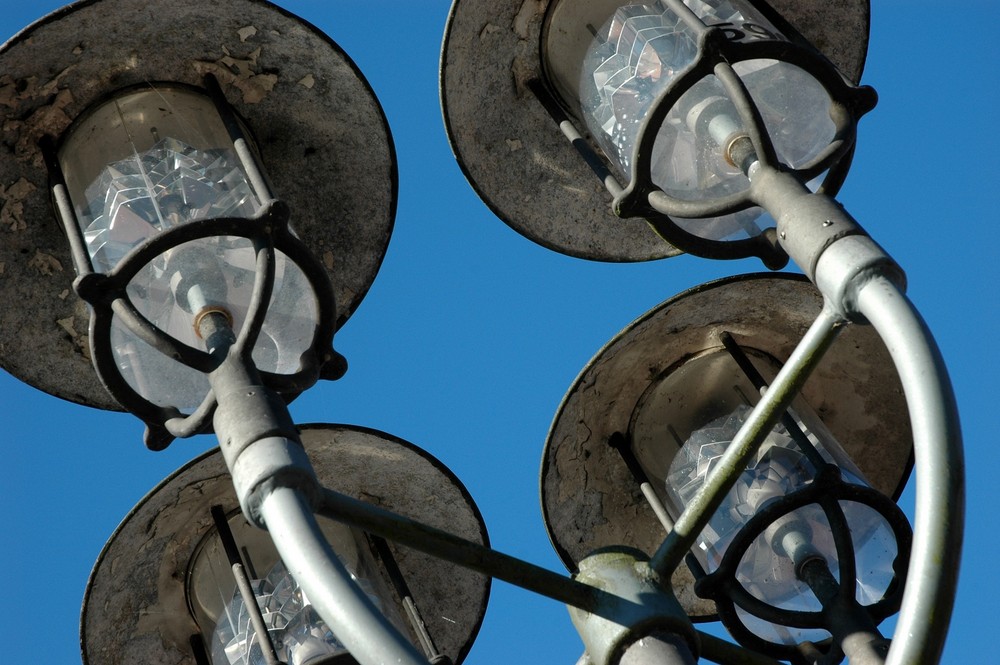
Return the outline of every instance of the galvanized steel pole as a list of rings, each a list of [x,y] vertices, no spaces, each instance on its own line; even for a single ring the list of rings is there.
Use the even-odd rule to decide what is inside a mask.
[[[857,301],[858,311],[865,316],[883,338],[900,374],[913,427],[917,483],[913,549],[899,619],[886,665],[934,664],[939,662],[949,624],[956,592],[964,526],[965,490],[964,456],[956,401],[943,359],[926,325],[902,290],[889,280],[875,277],[858,291]]]

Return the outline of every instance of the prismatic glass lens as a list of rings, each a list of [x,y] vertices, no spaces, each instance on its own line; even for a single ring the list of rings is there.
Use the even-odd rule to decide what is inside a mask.
[[[222,217],[252,217],[260,207],[234,153],[228,149],[199,150],[175,138],[163,138],[145,151],[108,165],[85,191],[87,205],[78,212],[89,252],[96,271],[109,272],[132,249],[142,241],[158,233],[195,220]]]
[[[619,7],[594,36],[584,58],[579,86],[556,86],[579,91],[581,114],[591,133],[623,179],[630,180],[634,154],[645,121],[653,105],[699,58],[698,34],[662,2],[635,2]],[[700,202],[741,195],[750,187],[746,175],[728,159],[727,150],[733,139],[747,134],[729,94],[715,76],[710,75],[692,83],[671,108],[661,125],[645,129],[656,133],[651,156],[650,177],[654,185],[678,200]],[[820,156],[835,136],[831,96],[815,78],[797,66],[777,60],[754,59],[735,63],[734,67],[758,109],[779,161],[792,169],[805,168]],[[718,26],[731,41],[786,40],[778,30],[750,6],[726,0],[685,0],[685,4],[708,26]],[[774,223],[759,207],[753,207],[718,217],[674,220],[688,233],[710,240],[738,240],[756,236]]]
[[[692,358],[654,382],[639,401],[630,426],[632,449],[645,473],[658,488],[668,511],[676,520],[699,493],[748,418],[760,395],[727,352],[720,348]],[[782,422],[775,426],[752,456],[691,550],[708,574],[717,570],[734,539],[758,512],[813,483],[821,469],[816,464],[838,466],[843,482],[868,488],[866,481],[835,439],[800,397],[788,412],[794,426]],[[792,611],[819,611],[823,608],[809,587],[796,576],[797,564],[808,558],[821,557],[835,578],[840,576],[841,567],[828,515],[819,504],[810,503],[778,516],[740,553],[734,577],[752,596],[775,607]],[[886,596],[894,579],[893,565],[899,552],[890,523],[877,511],[859,502],[842,500],[838,503],[850,530],[856,571],[856,598],[861,605],[871,605]],[[789,643],[826,639],[827,632],[777,626],[738,609],[746,627],[771,642]],[[773,378],[781,366],[770,357],[747,348],[743,350],[766,381]]]
[[[59,150],[59,162],[96,272],[109,272],[134,247],[149,237],[194,220],[221,217],[252,217],[261,207],[233,146],[233,141],[211,99],[196,90],[168,85],[154,85],[126,91],[91,109],[74,126]]]
[[[783,425],[777,425],[753,457],[702,534],[699,543],[707,569],[716,569],[733,537],[752,516],[771,500],[782,497],[812,481],[817,471],[798,447]],[[750,413],[750,407],[742,404],[730,414],[709,423],[692,433],[681,448],[671,464],[665,480],[667,492],[677,506],[683,507],[690,503],[725,452]]]
[[[580,89],[583,115],[594,137],[624,176],[630,172],[632,155],[641,124],[651,103],[679,73],[695,61],[697,54],[697,35],[676,16],[659,2],[647,4],[631,4],[620,7],[597,33],[584,59]]]
[[[248,524],[241,514],[235,514],[228,522],[242,557],[245,569],[251,579],[251,587],[270,640],[280,661],[289,665],[327,665],[352,662],[345,647],[315,610],[308,596],[290,574],[279,557],[267,533]],[[236,587],[230,562],[217,532],[212,532],[196,551],[188,573],[188,599],[191,611],[205,638],[212,665],[260,665],[264,663],[261,644],[263,637],[255,632],[251,619],[251,611]],[[351,577],[377,609],[403,634],[407,634],[394,597],[383,580],[363,533],[321,517],[320,522],[322,531]]]
[[[89,111],[70,132],[60,150],[59,159],[94,271],[109,273],[141,243],[157,235],[200,220],[220,218],[248,219],[259,213],[262,207],[214,102],[203,93],[185,87],[152,85],[120,94]],[[194,327],[197,316],[207,310],[225,312],[238,334],[246,323],[257,273],[257,256],[250,239],[222,235],[185,242],[161,253],[137,271],[126,287],[127,296],[141,315],[170,337],[196,349],[205,348]],[[253,358],[260,371],[288,375],[300,370],[302,357],[311,347],[318,319],[318,305],[313,289],[299,267],[282,252],[275,251],[275,283],[262,330],[253,348]],[[201,405],[209,386],[201,374],[161,354],[138,337],[115,315],[112,326],[113,351],[120,373],[135,391],[156,405],[190,411]]]
[[[346,649],[315,611],[306,595],[279,561],[263,579],[253,580],[251,586],[278,658],[288,665],[310,665],[334,656],[347,653]],[[252,625],[249,610],[237,591],[214,631],[212,660],[214,665],[254,665],[265,662],[261,653],[260,639]]]

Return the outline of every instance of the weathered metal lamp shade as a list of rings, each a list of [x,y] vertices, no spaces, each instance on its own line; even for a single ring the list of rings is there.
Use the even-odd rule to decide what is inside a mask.
[[[127,663],[213,665],[260,662],[261,638],[254,630],[246,603],[239,596],[226,551],[229,534],[247,572],[272,645],[281,661],[293,665],[341,665],[355,662],[314,612],[276,555],[267,533],[248,525],[242,516],[221,454],[216,450],[193,461],[164,481],[135,507],[104,548],[89,581],[82,613],[82,644],[84,665],[123,665]],[[477,508],[459,481],[434,458],[413,445],[380,432],[348,426],[308,425],[301,427],[302,440],[323,486],[486,545],[486,530]],[[481,625],[489,592],[489,578],[421,553],[389,544],[387,551],[364,534],[323,518],[319,523],[345,566],[387,618],[416,640],[389,572],[387,558],[396,564],[436,650],[458,664],[464,659]],[[399,469],[406,469],[407,483],[398,483]],[[196,661],[196,652],[208,661]]]
[[[395,156],[384,116],[368,84],[352,62],[329,38],[304,21],[262,0],[230,0],[207,4],[189,0],[151,5],[137,0],[98,0],[73,4],[34,23],[0,48],[0,89],[8,107],[0,182],[14,230],[2,248],[4,302],[25,305],[4,307],[0,329],[3,366],[21,379],[60,397],[102,408],[129,408],[155,429],[172,420],[173,431],[191,432],[206,424],[200,416],[179,426],[176,419],[208,411],[205,348],[192,325],[200,315],[221,311],[230,321],[270,385],[290,399],[320,375],[341,374],[344,362],[331,348],[333,331],[351,315],[373,282],[391,234],[397,191]],[[79,273],[75,287],[91,306],[94,319],[88,332],[85,307],[67,294],[73,266]],[[56,205],[66,229],[61,232],[48,198],[51,171]],[[113,401],[93,377],[92,354]]]
[[[862,473],[806,402],[800,398],[768,435],[704,529],[691,552],[698,574],[697,593],[716,601],[723,621],[739,642],[775,656],[796,659],[797,645],[807,641],[819,644],[831,638],[823,603],[802,573],[814,566],[813,584],[823,575],[824,592],[839,586],[875,623],[898,611],[911,537],[906,519],[891,499],[870,488]],[[722,336],[723,348],[694,355],[651,383],[632,413],[625,452],[642,470],[640,477],[656,488],[672,520],[677,520],[696,496],[750,414],[763,387],[770,384],[780,368],[773,358],[750,349],[744,350],[725,332]]]
[[[729,437],[760,392],[726,350],[723,339],[735,344],[767,382],[775,375],[822,307],[822,296],[803,278],[791,275],[749,275],[709,283],[672,298],[631,324],[594,357],[568,392],[554,420],[544,452],[541,481],[542,501],[547,527],[557,551],[570,569],[591,552],[610,545],[630,545],[652,554],[663,540],[664,529],[643,497],[629,465],[614,446],[624,446],[675,519]],[[844,331],[806,384],[795,410],[796,425],[820,452],[821,466],[837,461],[846,476],[862,477],[877,493],[897,498],[912,466],[912,442],[901,386],[883,343],[871,329],[852,325]],[[734,513],[715,519],[702,535],[704,547],[694,554],[706,574],[718,569],[721,554],[773,494],[816,483],[817,467],[789,442],[793,436],[778,428],[758,454],[774,460],[773,473],[744,483]],[[679,599],[692,618],[709,619],[718,611],[714,603],[698,596],[691,573],[683,567],[674,572],[673,584]],[[742,611],[719,606],[719,612],[739,615],[736,620],[760,627]],[[893,556],[890,552],[888,577],[880,578],[884,588],[891,583]],[[875,540],[884,539],[883,523],[876,520]],[[745,531],[745,549],[761,548]],[[795,473],[783,473],[779,461]]]
[[[850,85],[859,78],[867,43],[868,5],[866,0],[819,8],[803,2],[780,2],[779,12],[757,0],[596,2],[557,0],[529,5],[461,0],[453,6],[442,63],[442,96],[453,147],[470,180],[499,216],[533,240],[572,255],[605,260],[645,260],[684,251],[719,258],[759,255],[773,268],[787,260],[748,193],[747,154],[766,164],[794,169],[799,176],[834,194],[848,166],[857,116],[874,103],[873,93]],[[571,139],[579,131],[571,146],[544,111],[544,103]],[[667,242],[658,243],[646,219]],[[588,171],[600,160],[598,180]]]

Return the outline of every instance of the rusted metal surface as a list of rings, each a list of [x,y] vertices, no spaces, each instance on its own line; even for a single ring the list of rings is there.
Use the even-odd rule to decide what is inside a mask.
[[[187,640],[200,631],[191,618],[185,598],[186,572],[196,546],[214,527],[209,507],[218,503],[227,514],[240,509],[222,455],[217,449],[184,466],[144,498],[123,521],[102,552],[88,584],[82,615],[83,665],[195,665]],[[303,425],[302,438],[321,483],[328,488],[434,526],[474,542],[487,544],[485,524],[464,488],[439,462],[412,445],[374,430],[334,425]],[[389,545],[438,650],[460,663],[476,636],[484,614],[490,585],[487,577],[412,550]],[[398,469],[406,469],[406,483],[399,482]]]
[[[0,365],[23,381],[68,400],[107,409],[120,409],[99,383],[89,362],[87,311],[72,291],[73,269],[66,241],[48,199],[47,177],[36,142],[46,133],[58,137],[85,108],[113,90],[142,82],[176,81],[200,86],[204,73],[216,74],[227,97],[253,130],[276,195],[292,207],[292,227],[321,258],[333,282],[341,325],[350,316],[365,295],[380,266],[393,225],[397,191],[396,158],[383,112],[366,81],[350,60],[327,36],[294,16],[262,0],[179,1],[152,3],[142,0],[84,0],[57,11],[23,30],[0,49]]]
[[[665,533],[617,453],[606,442],[614,432],[627,432],[634,407],[650,383],[689,355],[721,346],[718,335],[727,330],[741,346],[752,348],[781,361],[786,360],[822,307],[822,297],[803,277],[787,274],[741,276],[700,286],[663,303],[627,327],[592,359],[567,393],[554,420],[544,451],[541,484],[543,510],[554,545],[568,568],[597,548],[625,544],[651,554],[662,542]],[[870,327],[851,325],[844,331],[804,387],[803,396],[876,489],[892,497],[898,496],[912,466],[912,434],[900,381],[883,343]],[[715,613],[712,604],[695,597],[686,568],[681,566],[672,579],[679,599],[691,615],[703,617]]]

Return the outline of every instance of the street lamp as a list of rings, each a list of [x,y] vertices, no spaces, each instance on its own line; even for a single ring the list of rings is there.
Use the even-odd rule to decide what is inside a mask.
[[[205,429],[209,404],[205,348],[192,319],[217,310],[246,344],[269,384],[289,400],[320,376],[343,372],[342,359],[330,349],[333,331],[349,318],[373,282],[391,234],[397,191],[395,156],[385,119],[365,79],[338,47],[310,25],[268,3],[254,0],[157,5],[128,0],[75,3],[42,19],[9,40],[0,56],[12,90],[0,179],[17,194],[12,235],[0,250],[9,278],[2,285],[4,302],[31,302],[31,307],[6,307],[0,327],[3,367],[24,381],[63,398],[100,408],[132,410],[148,424],[147,444],[161,448],[173,437]],[[197,273],[220,277],[219,287],[199,294],[190,285]],[[66,294],[75,267],[77,287],[90,309]],[[271,251],[270,267],[255,278],[256,266]],[[48,203],[51,180],[58,216]],[[92,357],[103,385],[93,375]]]
[[[0,249],[9,278],[3,284],[2,362],[15,376],[56,395],[94,406],[129,409],[146,423],[146,444],[160,450],[174,438],[215,430],[245,520],[268,531],[282,561],[325,624],[359,661],[423,662],[422,652],[381,613],[337,555],[312,513],[323,490],[286,405],[319,378],[338,378],[347,366],[331,346],[334,330],[350,316],[375,277],[391,232],[397,190],[395,156],[384,115],[368,84],[348,57],[319,30],[263,0],[155,3],[133,0],[100,0],[75,3],[27,27],[0,50],[0,67],[14,84],[5,86],[11,121],[7,122],[0,179],[14,195],[12,242]],[[79,328],[85,317],[68,294],[70,264],[78,272],[72,286],[91,308],[89,335]],[[83,376],[90,356],[107,391]],[[204,623],[212,614],[203,603],[195,614]]]
[[[878,336],[869,328],[853,327],[845,331],[810,378],[788,415],[768,436],[691,549],[689,564],[673,572],[673,589],[689,615],[701,621],[720,617],[733,635],[754,650],[784,659],[804,659],[797,644],[829,640],[832,630],[839,646],[848,627],[857,642],[863,625],[878,642],[873,626],[898,609],[909,549],[909,525],[892,501],[902,490],[912,465],[911,434],[899,379]],[[568,392],[554,420],[543,458],[541,484],[544,515],[556,550],[572,570],[592,552],[621,544],[652,554],[721,459],[760,397],[822,306],[821,295],[803,278],[781,274],[743,276],[703,285],[671,299],[641,317],[608,343],[581,373]],[[837,614],[831,599],[812,594],[809,566],[828,568],[819,575],[848,592],[849,610]]]
[[[82,652],[85,665],[107,665],[142,662],[225,665],[284,662],[292,665],[356,663],[322,620],[277,554],[266,532],[251,527],[242,515],[222,455],[217,450],[202,455],[167,478],[132,510],[105,546],[88,583],[82,614]],[[347,569],[376,606],[435,663],[462,662],[482,622],[490,585],[487,577],[409,549],[397,547],[331,520],[322,521],[321,528]],[[349,426],[302,425],[302,439],[323,485],[484,545],[488,539],[480,513],[463,486],[440,462],[412,444],[373,430]],[[407,468],[407,483],[398,482],[398,469]],[[240,593],[241,584],[250,593],[251,603]]]
[[[849,607],[861,603],[847,563],[850,525],[845,510],[820,500],[845,575],[835,584],[830,557],[792,545],[808,541],[804,518],[767,534],[768,525],[792,513],[771,504],[780,483],[744,491],[740,525],[713,535],[730,494],[751,467],[768,455],[789,465],[808,457],[807,484],[817,488],[839,453],[825,451],[793,402],[848,323],[869,324],[882,340],[901,383],[912,431],[918,482],[913,546],[901,602],[896,588],[879,588],[867,618],[877,621],[900,602],[901,612],[888,662],[937,662],[955,592],[964,506],[961,438],[955,401],[942,359],[930,332],[906,296],[904,272],[834,199],[853,155],[857,119],[875,105],[874,91],[858,84],[867,44],[869,9],[867,0],[822,4],[790,0],[645,0],[498,2],[455,0],[449,19],[441,63],[441,94],[451,145],[469,181],[496,214],[522,234],[554,250],[592,260],[633,261],[667,257],[683,251],[711,258],[757,257],[774,270],[791,260],[817,288],[822,300],[794,349],[768,354],[776,371],[769,381],[742,370],[743,392],[767,389],[738,412],[716,392],[731,381],[724,366],[744,354],[732,326],[744,317],[739,307],[724,317],[710,314],[716,340],[650,349],[627,370],[641,385],[640,394],[622,396],[612,386],[604,396],[636,415],[599,424],[586,411],[587,428],[564,423],[577,446],[552,437],[548,450],[578,450],[579,441],[606,443],[613,432],[667,534],[636,561],[664,579],[672,576],[691,549],[704,547],[702,596],[711,597],[739,640],[761,651],[795,658],[804,652],[783,646],[814,635],[766,635],[748,625],[757,620],[805,629],[825,623],[839,648],[881,662],[874,625]],[[634,527],[635,497],[627,493],[608,502],[596,494],[579,503],[581,513],[552,528],[557,548],[579,549],[564,559],[592,584],[602,584],[590,546],[631,543],[663,529]],[[732,576],[738,560],[710,560],[707,549],[745,551],[761,533],[770,541],[762,548],[793,564],[796,579],[810,588],[824,608],[821,622],[803,612],[786,621]],[[873,509],[878,542],[896,541],[889,561],[905,562],[907,530],[894,507],[871,492],[850,490],[852,501]],[[884,495],[894,496],[906,473],[897,468],[886,483],[857,460],[861,474],[838,462],[841,479],[864,478]],[[571,610],[592,658],[602,665],[618,656],[601,648],[586,614]],[[659,363],[665,348],[699,355],[720,346],[726,349],[698,359],[667,377]],[[717,405],[702,413],[688,413],[663,405],[682,394]],[[590,478],[609,494],[620,482],[607,480],[613,469],[599,463]],[[682,579],[679,595],[690,616],[704,616],[712,610],[690,598]],[[662,482],[674,471],[686,481],[690,494],[669,493]],[[658,447],[669,417],[676,433],[671,454]],[[699,439],[720,453],[703,460],[689,453]],[[767,316],[784,318],[782,301],[767,301]],[[764,346],[771,332],[764,327],[745,343]],[[793,503],[804,485],[797,481],[782,487]],[[905,437],[906,428],[884,413],[896,436]],[[775,438],[798,439],[792,455]],[[600,516],[622,505],[618,523]],[[722,383],[691,384],[693,373]],[[629,356],[636,351],[622,343],[615,351]],[[884,579],[904,580],[900,569]],[[835,436],[850,450],[850,438]],[[577,487],[566,482],[563,497]]]
[[[825,627],[834,639],[829,651],[877,655],[875,623],[902,602],[901,619],[889,660],[935,659],[947,626],[961,534],[961,449],[953,398],[934,342],[902,292],[902,271],[831,198],[849,163],[855,121],[874,102],[869,90],[846,83],[783,17],[760,4],[665,0],[656,16],[674,45],[695,44],[692,58],[634,111],[644,118],[637,134],[605,94],[591,110],[560,68],[577,54],[597,87],[625,52],[605,53],[611,37],[635,32],[653,15],[602,2],[585,35],[572,2],[461,2],[452,10],[442,67],[443,99],[453,144],[476,187],[512,225],[539,242],[576,256],[617,261],[661,258],[683,250],[724,258],[756,254],[771,268],[793,258],[823,296],[812,323],[781,324],[780,301],[808,311],[797,289],[760,301],[729,295],[739,306],[708,306],[711,335],[641,355],[639,393],[617,400],[630,414],[606,436],[618,449],[667,534],[657,546],[639,550],[628,533],[567,560],[578,568],[575,581],[490,550],[476,528],[459,535],[373,504],[368,489],[328,490],[323,458],[313,464],[286,404],[320,378],[336,378],[347,368],[331,341],[373,281],[391,231],[396,192],[394,154],[382,111],[358,70],[322,33],[263,0],[150,4],[136,0],[83,0],[37,22],[0,49],[4,105],[11,109],[0,173],[13,240],[0,249],[4,302],[27,305],[1,313],[0,362],[16,376],[60,397],[104,408],[127,408],[146,422],[149,448],[214,429],[235,494],[200,473],[224,474],[218,455],[179,472],[127,522],[101,558],[88,594],[88,657],[143,659],[155,651],[216,663],[239,659],[420,663],[461,658],[482,614],[476,599],[451,652],[423,624],[420,594],[378,536],[565,602],[596,665],[712,659],[761,661],[760,655],[696,633],[687,615],[721,615],[741,642],[784,657],[828,658],[799,645]],[[900,602],[909,533],[890,500],[907,473],[906,445],[892,445],[885,474],[860,455],[827,404],[815,419],[794,399],[811,375],[823,377],[823,358],[839,359],[833,340],[850,323],[867,321],[884,341],[906,395],[920,484],[913,552]],[[740,571],[742,554],[757,549],[796,593],[808,585],[823,609],[788,607]],[[698,592],[716,604],[689,605],[664,583],[694,547]],[[613,137],[603,158],[564,114],[594,115]],[[859,573],[852,550],[871,542],[893,572]],[[160,514],[195,526],[163,530],[184,542],[181,558],[149,528]],[[866,392],[860,412],[905,440],[905,428],[886,415]],[[711,408],[698,414],[669,412],[674,396],[698,394]],[[873,344],[858,342],[859,371],[886,372]],[[858,3],[840,16],[862,39],[866,34],[867,6]],[[799,81],[806,98],[784,104],[772,76]],[[143,598],[129,596],[122,572],[134,556]],[[483,108],[523,110],[515,132]],[[714,520],[735,486],[738,500],[723,508],[741,515],[723,530]],[[48,191],[70,246],[62,250],[44,199]],[[743,322],[778,318],[777,329],[739,330]],[[90,313],[69,297],[68,264]],[[769,463],[772,472],[740,485],[747,468]],[[219,499],[190,503],[177,484]],[[691,374],[714,376],[717,382],[691,388]],[[235,577],[216,584],[213,571],[228,566]],[[707,459],[691,453],[701,439],[714,452]],[[663,157],[668,179],[653,175],[653,160]],[[862,49],[840,69],[859,72]],[[790,329],[803,339],[770,346]],[[93,358],[102,387],[82,368]],[[497,89],[514,94],[513,104],[497,103]],[[643,511],[629,494],[625,517]],[[719,397],[738,388],[745,405]],[[394,596],[411,621],[388,609]],[[118,607],[128,616],[119,622],[104,613]],[[580,543],[604,525],[585,525]],[[835,369],[834,384],[857,373]],[[321,526],[316,511],[343,526]],[[121,635],[96,635],[111,622]],[[783,121],[804,108],[814,117]],[[754,206],[774,216],[769,229]],[[371,572],[372,553],[387,573]],[[500,73],[482,61],[501,57]],[[677,133],[661,142],[660,124]],[[483,123],[501,133],[486,141]]]
[[[868,2],[857,1],[816,8],[804,2],[777,2],[783,16],[760,1],[581,2],[562,0],[528,3],[461,0],[453,4],[442,60],[442,98],[450,138],[458,160],[475,188],[500,217],[536,242],[575,256],[604,260],[648,260],[683,251],[720,258],[758,255],[773,268],[787,260],[756,201],[745,171],[754,163],[791,170],[801,180],[834,194],[849,166],[857,117],[875,103],[871,89],[850,84],[859,78],[867,44]],[[824,48],[825,58],[800,33]]]
[[[288,208],[271,192],[247,131],[225,99],[214,76],[206,75],[207,90],[174,84],[144,84],[122,90],[88,110],[67,130],[58,150],[48,150],[57,205],[74,254],[76,291],[92,308],[91,349],[99,376],[116,400],[147,423],[147,444],[154,449],[166,445],[170,437],[202,430],[214,404],[206,371],[214,365],[205,347],[213,317],[234,331],[268,385],[290,397],[315,382],[317,377],[338,378],[346,368],[343,359],[330,351],[336,323],[330,281],[322,265],[290,228]]]

